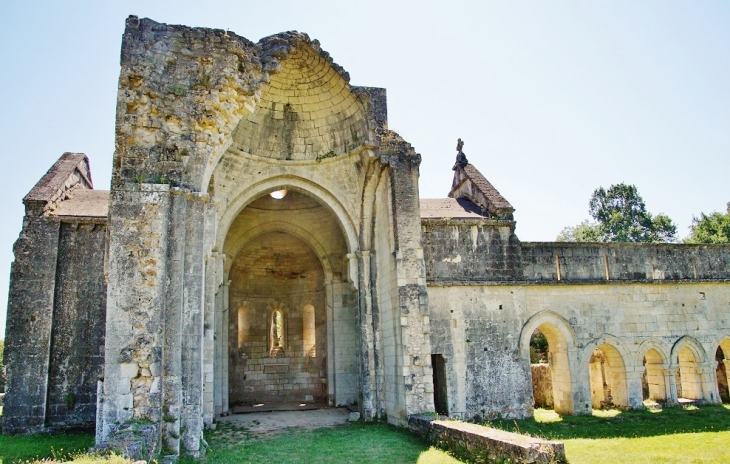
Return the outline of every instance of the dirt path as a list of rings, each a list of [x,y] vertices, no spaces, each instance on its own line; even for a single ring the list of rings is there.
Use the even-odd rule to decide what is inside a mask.
[[[329,408],[324,409],[297,411],[284,411],[238,414],[220,418],[217,424],[217,429],[215,433],[215,439],[231,443],[239,442],[246,439],[256,439],[267,438],[291,428],[312,429],[337,426],[347,422],[350,412],[344,408]]]

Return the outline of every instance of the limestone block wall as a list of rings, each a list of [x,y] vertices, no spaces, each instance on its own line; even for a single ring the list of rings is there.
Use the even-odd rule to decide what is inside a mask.
[[[467,221],[444,219],[423,219],[421,225],[427,278],[429,282],[490,281],[509,281],[521,278],[521,250],[519,241],[514,233],[515,223],[511,221],[483,220]]]
[[[92,427],[96,418],[97,394],[97,381],[103,376],[106,297],[106,284],[104,280],[104,259],[106,232],[106,225],[102,223],[65,223],[61,223],[58,254],[49,370],[46,425],[50,427],[77,426]]]
[[[730,248],[722,245],[658,244],[601,244],[571,243],[522,243],[522,279],[532,281],[554,281],[558,279],[558,268],[561,280],[580,281],[602,280],[671,281],[706,279],[730,279]]]
[[[8,433],[34,431],[72,426],[93,427],[96,407],[96,383],[101,374],[103,363],[104,323],[106,292],[103,271],[106,227],[104,221],[61,222],[60,218],[40,216],[31,207],[26,217],[25,226],[15,246],[15,260],[12,264],[6,335],[5,359],[8,379],[4,412],[4,431]]]

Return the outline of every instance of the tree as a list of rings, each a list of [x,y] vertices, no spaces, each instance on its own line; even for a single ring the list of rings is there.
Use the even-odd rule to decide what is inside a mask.
[[[566,227],[561,231],[556,240],[559,242],[600,242],[600,233],[598,225],[587,220],[586,220],[573,227]]]
[[[690,235],[685,241],[687,243],[713,243],[726,244],[730,243],[730,201],[727,205],[727,213],[714,212],[709,215],[701,213],[699,218],[693,216]]]
[[[675,240],[677,230],[671,219],[665,215],[661,214],[653,216],[647,211],[644,201],[635,186],[622,183],[612,186],[607,190],[602,187],[594,191],[589,202],[589,212],[595,222],[587,220],[573,227],[565,227],[555,239],[559,242],[670,242]]]
[[[648,212],[643,199],[635,186],[622,183],[611,186],[607,191],[602,187],[594,191],[589,202],[589,213],[598,224],[601,241],[608,242],[670,242],[675,240],[677,229],[670,218],[662,214],[655,216]]]

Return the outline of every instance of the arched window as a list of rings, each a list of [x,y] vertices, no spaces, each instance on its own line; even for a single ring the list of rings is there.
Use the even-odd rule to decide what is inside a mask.
[[[248,305],[244,305],[240,307],[239,306],[237,315],[238,319],[238,347],[239,349],[243,348],[245,344],[248,340],[250,327],[249,310]]]
[[[269,339],[270,341],[270,355],[274,357],[281,355],[285,347],[286,341],[286,334],[284,313],[282,309],[276,309],[271,312],[270,321]]]
[[[309,304],[303,308],[303,356],[308,357],[316,357],[315,311],[313,305]]]

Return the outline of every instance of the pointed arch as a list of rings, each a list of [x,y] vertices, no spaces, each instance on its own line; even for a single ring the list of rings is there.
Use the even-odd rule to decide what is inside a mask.
[[[707,363],[707,355],[705,350],[701,343],[691,336],[685,335],[678,339],[672,346],[670,360],[670,365],[675,366],[677,365],[677,357],[682,349],[686,347],[693,353],[696,358],[696,362],[701,363]]]

